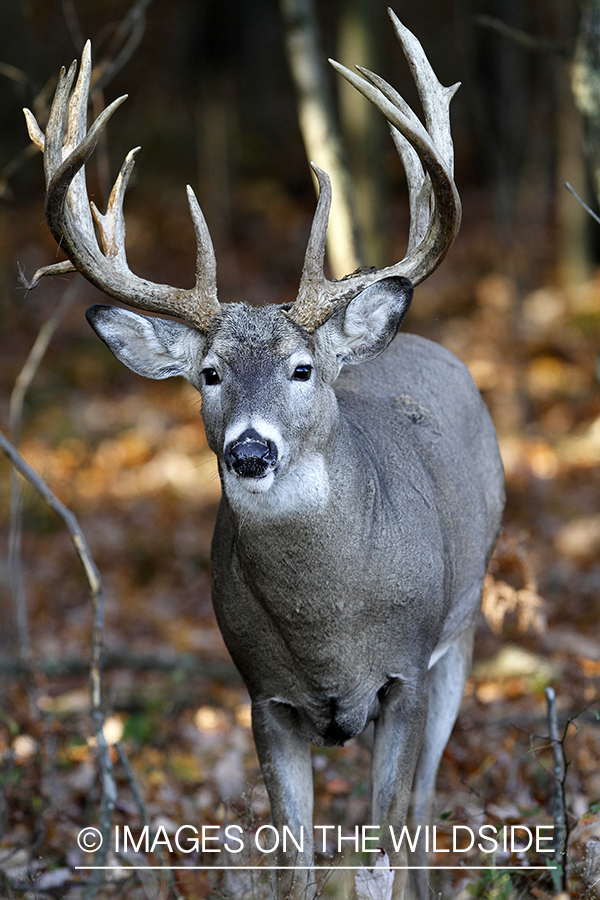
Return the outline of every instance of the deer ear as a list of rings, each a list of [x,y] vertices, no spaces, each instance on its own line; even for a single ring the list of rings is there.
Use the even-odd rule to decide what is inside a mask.
[[[404,277],[395,276],[383,279],[369,286],[327,320],[315,333],[316,342],[324,363],[324,377],[329,381],[335,380],[343,364],[358,364],[373,359],[385,349],[395,336],[410,305],[413,293],[412,283]]]
[[[205,339],[201,333],[191,326],[175,321],[143,316],[121,308],[96,304],[85,311],[88,321],[96,333],[107,345],[116,358],[133,371],[147,378],[160,379],[181,375],[193,383],[198,360],[203,354]]]

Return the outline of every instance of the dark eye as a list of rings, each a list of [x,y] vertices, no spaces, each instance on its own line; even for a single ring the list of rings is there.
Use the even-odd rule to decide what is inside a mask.
[[[202,370],[206,385],[211,386],[219,384],[221,380],[217,372],[214,368],[208,367]]]
[[[393,682],[390,680],[384,684],[379,690],[377,694],[379,700],[382,701],[386,697],[390,690]]]
[[[293,380],[304,381],[310,380],[312,369],[311,365],[301,365],[296,367],[292,376]]]

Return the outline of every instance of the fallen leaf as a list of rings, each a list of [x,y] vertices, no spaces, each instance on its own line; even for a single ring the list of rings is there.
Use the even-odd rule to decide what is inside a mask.
[[[378,857],[373,870],[362,868],[358,869],[355,878],[355,887],[357,900],[391,900],[395,871],[391,869],[387,853],[383,852]]]

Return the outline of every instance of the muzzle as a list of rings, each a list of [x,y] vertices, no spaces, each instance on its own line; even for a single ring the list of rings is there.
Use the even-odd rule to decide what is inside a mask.
[[[269,470],[275,466],[278,458],[277,446],[273,441],[264,439],[253,429],[248,429],[236,439],[226,445],[224,453],[224,459],[228,469],[241,477],[248,478],[262,478],[266,476]]]

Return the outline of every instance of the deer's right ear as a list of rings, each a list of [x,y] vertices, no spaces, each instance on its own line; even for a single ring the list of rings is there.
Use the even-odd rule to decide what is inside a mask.
[[[86,318],[96,333],[107,345],[116,358],[133,371],[147,378],[160,379],[181,375],[193,382],[199,358],[204,355],[205,337],[197,329],[180,322],[143,316],[121,308],[95,304],[86,311]]]

